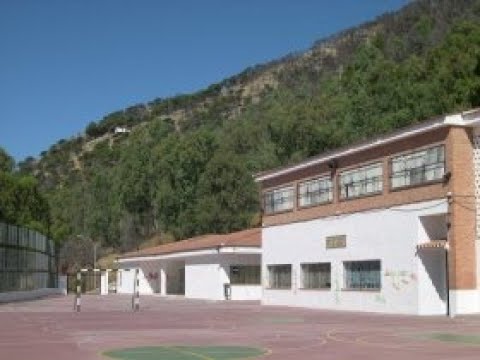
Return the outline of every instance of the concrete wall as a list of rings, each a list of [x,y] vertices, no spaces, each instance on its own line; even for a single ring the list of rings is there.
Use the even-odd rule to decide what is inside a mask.
[[[441,280],[443,265],[438,253],[423,254],[428,260],[425,264],[418,254],[416,246],[420,243],[427,241],[427,232],[420,220],[421,216],[447,213],[447,203],[441,199],[425,202],[401,206],[391,209],[382,209],[276,226],[265,227],[262,234],[263,250],[262,266],[264,287],[262,302],[266,304],[285,305],[330,309],[412,314],[445,314],[445,284]],[[356,261],[358,260],[381,260],[382,287],[380,291],[344,291],[344,261]],[[331,262],[332,286],[330,290],[300,290],[300,264],[309,262]],[[267,264],[292,264],[292,288],[288,290],[280,290],[268,289]],[[326,249],[325,238],[333,235],[346,235],[347,243],[346,248]],[[432,279],[431,269],[436,267],[440,274]]]
[[[44,288],[40,289],[26,291],[20,291],[12,292],[0,293],[0,303],[5,303],[9,302],[33,300],[49,296],[56,295],[66,295],[65,291],[64,289],[50,288]]]

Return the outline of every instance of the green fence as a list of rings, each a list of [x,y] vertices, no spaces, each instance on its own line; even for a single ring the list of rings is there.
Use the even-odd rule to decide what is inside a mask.
[[[44,235],[32,230],[12,225],[5,224],[0,222],[0,292],[32,290],[41,288],[56,287],[57,276],[56,267],[55,247],[53,241],[49,239]]]

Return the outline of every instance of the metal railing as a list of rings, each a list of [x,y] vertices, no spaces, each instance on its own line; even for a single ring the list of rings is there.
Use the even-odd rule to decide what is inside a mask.
[[[55,249],[54,242],[39,232],[25,228],[0,222],[0,292],[21,291],[38,289],[43,288],[56,287],[57,277]]]

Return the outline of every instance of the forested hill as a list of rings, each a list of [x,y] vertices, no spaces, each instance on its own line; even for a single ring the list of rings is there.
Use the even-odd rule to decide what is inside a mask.
[[[203,233],[232,231],[259,224],[258,192],[250,174],[258,171],[296,161],[344,144],[420,121],[431,116],[474,107],[480,104],[480,0],[420,0],[410,4],[398,12],[385,15],[372,22],[343,32],[318,42],[308,51],[252,68],[197,93],[156,100],[113,113],[87,127],[85,135],[59,141],[37,159],[27,159],[19,165],[20,173],[34,174],[50,204],[50,223],[48,230],[57,241],[75,240],[78,234],[101,242],[105,245],[127,249],[156,234],[163,238],[183,238]],[[112,128],[122,125],[132,129],[132,133],[113,135]]]

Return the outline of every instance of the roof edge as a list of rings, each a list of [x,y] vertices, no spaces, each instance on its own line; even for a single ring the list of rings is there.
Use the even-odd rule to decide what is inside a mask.
[[[164,257],[171,257],[172,255],[176,255],[180,256],[183,254],[187,254],[199,252],[210,251],[219,251],[220,254],[219,249],[227,248],[244,249],[260,249],[261,251],[261,246],[247,245],[227,245],[221,246],[213,246],[202,248],[193,249],[180,251],[173,251],[164,253],[154,254],[142,254],[127,256],[125,255],[117,257],[114,261],[118,263],[121,259],[126,262],[131,261],[139,261],[145,258],[156,258],[160,259]]]

